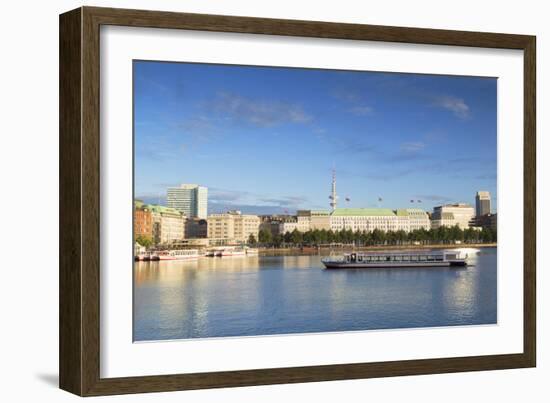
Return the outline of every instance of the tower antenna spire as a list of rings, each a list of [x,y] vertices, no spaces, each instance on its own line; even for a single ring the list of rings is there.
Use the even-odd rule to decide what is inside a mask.
[[[331,194],[329,197],[330,201],[331,199],[330,205],[332,209],[333,213],[336,210],[338,197],[336,191],[336,172],[334,167],[332,170],[332,183]]]

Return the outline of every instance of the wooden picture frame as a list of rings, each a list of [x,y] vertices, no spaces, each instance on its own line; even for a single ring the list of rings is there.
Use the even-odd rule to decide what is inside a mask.
[[[534,36],[366,25],[193,14],[151,11],[83,7],[60,15],[60,318],[60,388],[81,396],[102,395],[320,381],[532,367],[536,365],[536,291],[535,284],[536,250],[536,157],[535,136],[536,86],[535,69],[536,53]],[[99,267],[100,213],[99,80],[100,25],[109,25],[277,35],[475,47],[524,50],[524,266],[523,270],[524,286],[524,348],[522,354],[512,354],[300,367],[116,378],[100,378],[100,286]]]

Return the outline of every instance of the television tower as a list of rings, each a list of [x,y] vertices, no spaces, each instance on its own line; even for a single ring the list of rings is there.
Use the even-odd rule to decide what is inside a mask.
[[[329,197],[330,201],[331,199],[330,205],[332,209],[333,213],[334,212],[337,206],[337,201],[338,197],[336,193],[336,176],[335,169],[333,169],[332,172],[332,185],[331,194]]]

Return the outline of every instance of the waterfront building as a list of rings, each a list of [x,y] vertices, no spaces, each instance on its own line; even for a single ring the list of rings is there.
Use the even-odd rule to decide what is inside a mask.
[[[238,243],[247,243],[251,235],[257,240],[259,235],[260,219],[257,215],[243,214],[239,212],[233,213],[234,217],[235,225],[235,238]]]
[[[167,206],[176,209],[187,217],[206,219],[207,217],[208,193],[208,188],[194,184],[182,184],[178,187],[171,187],[167,189]]]
[[[296,230],[302,232],[306,232],[310,230],[311,228],[311,211],[307,210],[299,210],[297,211],[296,220]]]
[[[287,233],[291,233],[295,230],[298,230],[298,224],[296,219],[294,218],[295,219],[291,219],[284,221],[279,222],[278,225],[277,233],[283,235]],[[306,231],[302,231],[300,232],[304,232]]]
[[[306,232],[310,230],[330,230],[330,212],[325,210],[298,210],[296,218],[297,224],[296,229],[302,232]]]
[[[429,216],[427,212],[421,209],[417,208],[410,208],[404,209],[409,219],[409,231],[419,230],[422,229],[429,230],[431,226],[430,220]]]
[[[434,207],[431,223],[431,228],[436,229],[443,226],[447,227],[451,227],[458,225],[461,229],[465,229],[469,228],[473,221],[472,221],[475,216],[474,208],[470,205],[465,203],[457,203],[455,204],[450,204]]]
[[[487,214],[480,216],[476,217],[473,221],[473,225],[476,227],[483,228],[489,228],[495,230],[497,230],[497,214]]]
[[[350,230],[355,231],[364,231],[371,232],[377,229],[383,231],[396,231],[400,229],[406,229],[398,227],[401,221],[397,219],[397,213],[390,209],[380,208],[337,208],[330,214],[330,229],[334,231]]]
[[[228,214],[224,213],[218,213],[216,214],[210,214],[207,219],[207,236],[211,243],[212,244],[221,244],[230,243],[234,242],[234,220],[232,216]]]
[[[263,216],[261,219],[260,230],[269,231],[273,237],[274,237],[280,234],[280,220],[277,218],[268,218],[268,216]]]
[[[157,205],[148,205],[147,207],[151,212],[153,224],[153,241],[157,244],[161,244],[172,243],[176,241],[179,241],[185,238],[185,221],[186,217],[179,211],[173,208]]]
[[[330,229],[337,231],[345,230],[373,232],[376,229],[382,231],[402,231],[409,232],[414,230],[431,228],[428,214],[423,209],[402,209],[394,210],[383,208],[341,208],[334,211],[329,217]]]
[[[146,238],[153,239],[153,219],[151,211],[141,202],[136,202],[134,210],[134,237],[137,238],[141,236]]]
[[[185,238],[207,238],[207,220],[198,218],[191,217],[187,217],[185,221]]]
[[[330,213],[325,210],[310,210],[310,226],[312,230],[330,230]]]
[[[411,231],[410,230],[410,221],[408,213],[405,209],[399,209],[394,211],[396,216],[396,230],[401,230],[407,232]]]
[[[291,232],[295,230],[298,226],[297,220],[297,216],[293,215],[283,214],[277,214],[273,215],[264,215],[260,217],[261,223],[260,228],[271,232],[273,236],[281,235],[287,232]],[[305,221],[302,218],[301,225],[304,226]]]
[[[207,234],[211,245],[223,245],[235,243],[247,243],[250,235],[254,236],[257,241],[261,221],[259,216],[255,215],[242,214],[240,211],[233,210],[226,213],[216,214],[209,215],[207,221]]]
[[[491,197],[489,191],[478,191],[475,198],[476,204],[476,217],[484,216],[491,213]]]

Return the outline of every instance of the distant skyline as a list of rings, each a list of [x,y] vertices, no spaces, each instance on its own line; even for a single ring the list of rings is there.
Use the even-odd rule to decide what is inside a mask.
[[[260,214],[293,212],[297,209],[329,209],[332,168],[336,170],[339,207],[431,208],[444,203],[465,202],[475,206],[475,192],[482,190],[490,191],[494,212],[498,203],[496,191],[497,153],[497,80],[493,78],[240,66],[134,61],[135,197],[148,202],[165,202],[167,188],[184,183],[196,183],[209,188],[209,212],[231,209]]]

